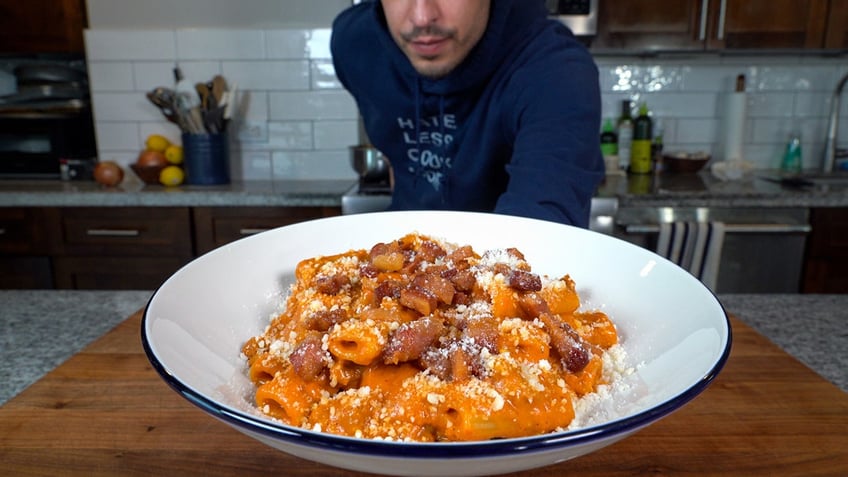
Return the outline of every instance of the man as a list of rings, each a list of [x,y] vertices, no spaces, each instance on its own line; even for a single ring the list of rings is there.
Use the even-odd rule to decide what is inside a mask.
[[[598,71],[589,53],[561,23],[548,19],[543,0],[383,0],[362,3],[345,10],[334,20],[331,46],[336,74],[355,99],[371,142],[390,160],[395,178],[391,210],[434,209],[485,211],[530,217],[587,227],[591,197],[604,174],[599,145],[600,107]]]

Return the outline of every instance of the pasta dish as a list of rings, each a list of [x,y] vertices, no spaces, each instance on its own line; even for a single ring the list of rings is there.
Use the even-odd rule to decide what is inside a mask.
[[[574,401],[604,385],[603,354],[619,341],[614,323],[602,311],[582,311],[573,280],[568,275],[552,278],[534,273],[521,252],[514,248],[478,252],[468,245],[457,245],[414,233],[386,243],[377,243],[369,250],[352,250],[338,255],[309,258],[299,262],[284,311],[273,319],[262,333],[249,339],[242,347],[251,381],[256,384],[255,403],[261,412],[284,423],[312,430],[362,438],[422,442],[479,440],[528,436],[565,429],[575,416]]]

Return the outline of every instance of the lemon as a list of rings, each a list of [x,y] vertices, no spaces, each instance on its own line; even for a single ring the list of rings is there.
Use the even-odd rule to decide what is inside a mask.
[[[181,146],[172,144],[167,147],[164,152],[165,157],[169,163],[176,165],[182,164],[183,160],[183,149]]]
[[[185,178],[185,175],[182,168],[178,166],[174,165],[169,165],[163,169],[160,173],[159,180],[163,185],[168,186],[176,186],[182,184]]]
[[[165,137],[161,135],[157,134],[151,134],[146,140],[145,145],[147,150],[160,152],[164,152],[171,144],[169,140]]]

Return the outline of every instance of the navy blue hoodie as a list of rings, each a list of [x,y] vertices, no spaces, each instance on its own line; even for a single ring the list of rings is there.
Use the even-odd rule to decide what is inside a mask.
[[[356,101],[369,139],[391,162],[395,181],[391,210],[429,209],[483,211],[536,218],[587,227],[591,197],[603,176],[603,162],[599,149],[600,99],[597,67],[586,49],[563,25],[547,18],[543,0],[491,0],[490,17],[485,34],[461,64],[442,79],[430,79],[419,75],[392,38],[379,1],[362,3],[345,10],[334,20],[331,47],[336,75]]]

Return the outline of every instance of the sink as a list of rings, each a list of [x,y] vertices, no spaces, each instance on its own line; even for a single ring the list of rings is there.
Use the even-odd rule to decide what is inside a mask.
[[[848,185],[848,171],[836,171],[828,173],[803,173],[796,178],[808,181],[816,185]]]
[[[765,176],[760,178],[773,182],[775,182],[787,187],[802,187],[825,186],[848,186],[848,171],[840,171],[842,170],[828,173],[818,172],[806,172],[794,175],[785,175]]]

